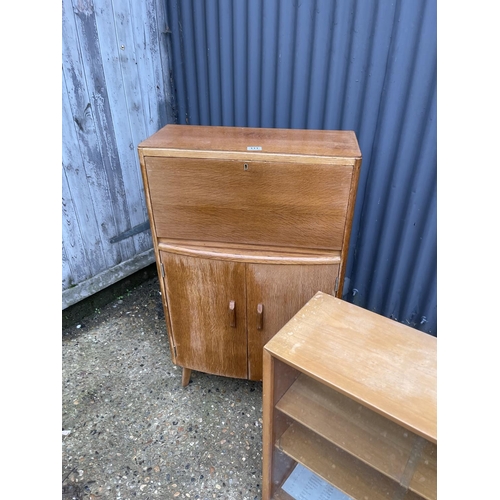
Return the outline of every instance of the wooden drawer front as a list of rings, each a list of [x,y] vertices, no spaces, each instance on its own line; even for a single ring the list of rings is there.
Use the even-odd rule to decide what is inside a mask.
[[[347,166],[243,161],[160,157],[147,157],[146,162],[149,190],[157,238],[164,238],[203,241],[221,241],[230,243],[283,246],[340,250],[342,246],[352,177],[352,166]]]
[[[247,343],[246,318],[245,264],[196,258],[160,252],[162,262],[166,271],[165,285],[170,315],[170,325],[177,354],[176,363],[187,368],[209,373],[240,378],[247,378]],[[229,305],[234,301],[234,314],[232,316]]]

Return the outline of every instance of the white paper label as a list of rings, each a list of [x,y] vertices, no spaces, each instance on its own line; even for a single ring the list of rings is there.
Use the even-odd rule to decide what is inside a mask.
[[[252,151],[261,151],[262,149],[262,147],[260,146],[249,146],[248,145],[247,150]]]
[[[333,486],[323,480],[306,468],[298,463],[294,470],[282,486],[282,489],[297,500],[352,500],[351,498]]]

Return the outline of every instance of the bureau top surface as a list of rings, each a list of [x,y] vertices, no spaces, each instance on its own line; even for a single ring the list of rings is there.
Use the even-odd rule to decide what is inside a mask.
[[[169,124],[138,145],[139,149],[160,149],[164,150],[205,151],[242,152],[246,155],[273,154],[285,154],[311,156],[319,156],[353,158],[362,158],[354,131],[313,130],[235,127],[186,125],[179,125]]]
[[[319,292],[266,344],[265,349],[276,357],[330,387],[346,395],[432,442],[437,443],[437,389],[436,385],[437,351],[437,342],[435,337],[406,326],[357,306],[323,293]]]

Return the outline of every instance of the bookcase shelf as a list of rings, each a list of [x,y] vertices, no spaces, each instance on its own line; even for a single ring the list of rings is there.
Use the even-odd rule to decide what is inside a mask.
[[[323,293],[319,292],[264,346],[264,414],[263,499],[289,498],[281,487],[297,464],[301,464],[353,499],[374,500],[393,498],[409,500],[437,500],[436,377],[436,342],[435,338]]]
[[[335,445],[321,437],[313,431],[302,426],[295,422],[286,430],[276,444],[277,448],[295,460],[313,471],[320,477],[353,498],[369,498],[373,500],[385,500],[389,498],[393,498],[399,488],[397,483],[358,460]]]

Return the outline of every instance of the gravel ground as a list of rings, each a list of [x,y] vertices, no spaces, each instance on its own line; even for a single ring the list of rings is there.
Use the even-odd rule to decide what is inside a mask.
[[[228,378],[193,372],[190,385],[181,388],[181,369],[172,364],[157,276],[133,289],[75,325],[62,331],[62,500],[79,499],[214,499],[261,499],[262,437],[262,383]]]

